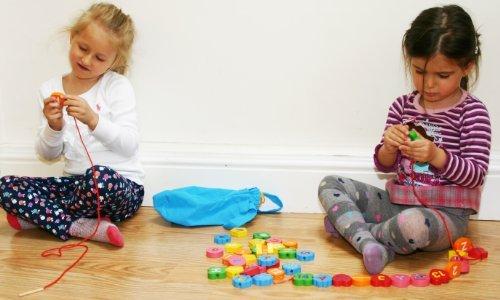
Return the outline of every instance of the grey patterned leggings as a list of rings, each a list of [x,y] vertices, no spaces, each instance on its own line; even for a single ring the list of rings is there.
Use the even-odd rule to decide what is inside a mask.
[[[377,242],[382,244],[388,249],[400,254],[409,254],[419,249],[427,251],[438,251],[449,248],[450,244],[446,230],[441,219],[434,210],[419,206],[400,205],[391,203],[387,191],[364,183],[338,176],[327,176],[321,181],[318,191],[318,195],[321,203],[327,213],[327,217],[336,229],[358,252],[362,253],[364,245],[370,242]],[[445,219],[453,240],[455,240],[466,233],[469,215],[471,214],[470,210],[450,208],[437,208],[441,212]]]

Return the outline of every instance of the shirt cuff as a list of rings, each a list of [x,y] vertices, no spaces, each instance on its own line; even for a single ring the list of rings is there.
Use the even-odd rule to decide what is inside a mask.
[[[377,169],[378,170],[385,173],[395,172],[397,168],[396,167],[398,164],[400,157],[399,150],[396,159],[393,165],[389,166],[385,166],[381,164],[378,158],[378,153],[383,144],[381,143],[376,146],[374,155],[373,156],[374,162]]]
[[[97,125],[92,134],[96,139],[100,141],[104,144],[106,145],[111,143],[118,137],[119,131],[119,127],[110,121],[104,118],[100,117]]]
[[[449,171],[450,167],[450,163],[451,155],[447,149],[441,148],[445,153],[446,156],[445,163],[442,169],[435,169],[437,174],[442,176],[446,174]]]
[[[43,130],[42,129],[41,137],[42,139],[47,145],[52,146],[56,146],[60,145],[63,139],[64,130],[64,126],[59,132],[54,130],[47,124]]]

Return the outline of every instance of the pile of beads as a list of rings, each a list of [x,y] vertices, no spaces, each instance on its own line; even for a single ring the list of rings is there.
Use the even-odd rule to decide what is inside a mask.
[[[403,288],[410,286],[423,287],[430,285],[438,285],[445,284],[464,273],[469,273],[469,260],[483,260],[489,255],[484,249],[473,245],[470,239],[463,237],[456,240],[453,246],[453,250],[449,250],[448,264],[443,268],[431,269],[428,274],[415,273],[410,275],[400,274],[390,275],[380,274],[369,276],[350,276],[346,274],[319,274],[303,273],[301,264],[295,261],[282,263],[280,259],[294,260],[305,262],[314,261],[315,253],[309,250],[299,250],[297,241],[285,241],[277,237],[272,237],[268,232],[256,232],[252,234],[252,238],[248,242],[248,246],[232,241],[232,238],[245,238],[249,236],[246,228],[235,228],[230,230],[230,234],[216,234],[213,242],[219,246],[211,246],[206,249],[206,257],[211,258],[220,258],[223,266],[213,266],[208,269],[207,279],[218,279],[231,278],[233,287],[240,288],[247,288],[253,285],[260,286],[267,286],[291,281],[296,286],[315,286],[320,288],[358,286],[388,287],[392,286]]]

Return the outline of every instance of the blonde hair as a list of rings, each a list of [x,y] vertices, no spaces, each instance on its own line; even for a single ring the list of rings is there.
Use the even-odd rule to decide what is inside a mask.
[[[117,49],[117,55],[110,69],[111,70],[121,74],[125,74],[129,66],[132,45],[134,40],[135,32],[134,24],[130,16],[123,13],[121,9],[112,4],[106,3],[98,3],[94,4],[76,19],[74,23],[67,29],[71,37],[73,37],[81,32],[92,22],[97,22],[110,32]]]

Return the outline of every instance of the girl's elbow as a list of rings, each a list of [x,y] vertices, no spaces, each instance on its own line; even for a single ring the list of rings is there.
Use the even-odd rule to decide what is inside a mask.
[[[122,146],[122,155],[129,158],[134,156],[138,151],[138,143],[128,143]]]

